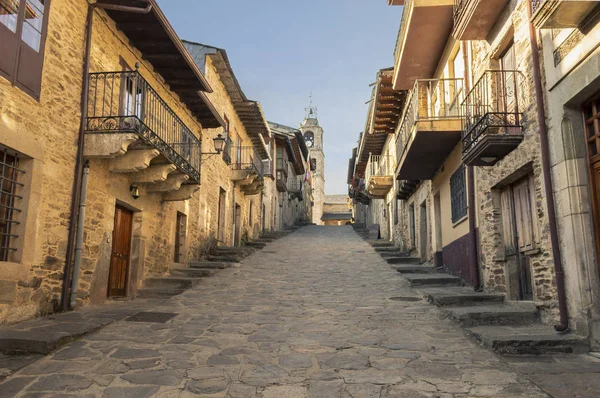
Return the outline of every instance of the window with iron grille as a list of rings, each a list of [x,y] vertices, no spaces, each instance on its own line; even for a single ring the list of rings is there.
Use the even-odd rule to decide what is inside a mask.
[[[17,153],[4,149],[0,149],[0,165],[1,169],[0,180],[0,209],[1,213],[0,218],[0,261],[8,261],[11,252],[17,251],[13,242],[19,236],[13,233],[13,229],[14,225],[20,223],[14,219],[16,214],[22,211],[19,206],[22,199],[18,194],[19,188],[24,186],[19,181],[19,177],[24,171],[19,168],[19,157]]]
[[[451,198],[451,204],[452,222],[456,222],[458,221],[467,215],[467,200],[465,178],[465,168],[462,164],[450,178]]]

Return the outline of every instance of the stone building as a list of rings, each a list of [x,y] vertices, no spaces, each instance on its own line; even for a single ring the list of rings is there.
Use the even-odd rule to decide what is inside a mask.
[[[10,3],[12,8],[0,16],[0,40],[3,44],[3,55],[0,59],[0,143],[2,151],[2,212],[0,286],[0,322],[16,322],[77,303],[98,303],[113,297],[135,297],[145,278],[160,276],[199,257],[216,244],[235,245],[257,236],[264,227],[262,193],[265,171],[270,166],[270,131],[259,104],[245,98],[223,50],[187,42],[189,50],[203,49],[192,58],[155,1],[96,2],[56,0],[42,2],[21,0]],[[80,264],[80,270],[72,298],[70,292],[72,264]],[[217,151],[224,142],[226,151]]]
[[[388,4],[404,6],[395,52],[395,67],[379,71],[364,130],[350,160],[349,181],[357,223],[378,224],[381,236],[424,261],[431,262],[471,284],[487,291],[504,293],[509,300],[534,302],[544,323],[558,323],[557,330],[567,327],[591,338],[592,347],[598,346],[599,292],[595,192],[594,165],[597,150],[595,101],[598,91],[598,2],[503,0],[426,1],[408,0],[388,0]],[[393,174],[384,163],[393,164]]]
[[[268,122],[273,135],[271,146],[274,152],[274,166],[275,176],[269,196],[271,198],[270,205],[272,217],[272,224],[275,230],[279,230],[298,225],[309,223],[312,211],[310,196],[310,182],[306,177],[308,169],[308,159],[309,153],[300,130],[274,122]]]
[[[301,124],[299,129],[302,133],[309,151],[308,155],[310,163],[312,194],[312,224],[322,225],[321,219],[323,212],[323,205],[325,198],[325,162],[323,129],[319,124],[316,114],[316,110],[311,106],[305,119]]]
[[[338,226],[347,225],[352,223],[352,205],[348,196],[346,195],[326,195],[323,206],[323,214],[321,218],[323,225],[330,226]]]

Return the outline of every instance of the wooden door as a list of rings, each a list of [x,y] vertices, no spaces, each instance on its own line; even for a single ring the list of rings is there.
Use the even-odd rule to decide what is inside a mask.
[[[175,241],[174,258],[174,263],[183,263],[184,259],[185,252],[186,232],[187,216],[181,212],[177,212],[176,229]]]
[[[600,97],[597,97],[584,106],[583,110],[583,114],[585,125],[586,142],[588,161],[590,173],[590,187],[592,195],[592,210],[594,221],[595,239],[597,258],[597,266],[600,272]]]
[[[225,243],[225,239],[226,205],[226,191],[221,188],[219,194],[218,213],[217,240],[222,243]]]
[[[113,242],[109,274],[108,297],[124,297],[127,293],[127,287],[130,259],[132,227],[133,212],[117,205],[115,212],[113,236]]]

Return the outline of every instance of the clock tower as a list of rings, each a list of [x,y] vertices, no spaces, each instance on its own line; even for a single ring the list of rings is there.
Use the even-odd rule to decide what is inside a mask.
[[[307,116],[300,126],[300,130],[302,133],[309,151],[310,167],[312,174],[312,200],[314,204],[312,210],[312,222],[318,225],[323,225],[321,218],[323,214],[323,206],[325,199],[325,193],[324,189],[325,185],[324,162],[325,157],[323,147],[323,130],[319,125],[316,113],[316,108],[312,108],[312,103],[308,110]]]

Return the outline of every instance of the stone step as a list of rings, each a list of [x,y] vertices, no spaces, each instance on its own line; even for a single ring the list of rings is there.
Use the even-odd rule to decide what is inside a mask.
[[[503,303],[460,307],[445,307],[443,311],[453,319],[465,327],[484,325],[510,325],[514,326],[532,324],[538,320],[538,313],[537,308],[533,302],[507,302]]]
[[[407,278],[409,282],[410,286],[414,287],[425,286],[462,286],[462,280],[459,278],[448,274],[440,273],[434,273],[432,274],[403,274],[403,276]]]
[[[231,263],[227,262],[209,261],[190,261],[189,263],[189,267],[191,268],[210,269],[225,269],[231,267]]]
[[[397,252],[402,253],[396,246],[390,245],[392,246],[376,246],[375,245],[374,250],[379,253],[388,252]]]
[[[420,258],[410,257],[385,257],[387,258],[383,258],[387,261],[388,264],[411,264],[416,265],[421,264],[421,260]]]
[[[264,243],[266,244],[271,243],[279,239],[277,238],[265,238],[261,237],[253,241],[255,242]]]
[[[214,275],[216,271],[215,269],[203,268],[192,267],[188,268],[174,268],[170,270],[171,275],[176,276],[180,276],[200,278],[210,277]]]
[[[398,257],[407,258],[411,258],[408,254],[397,249],[396,250],[382,251],[378,252],[379,255],[384,258]]]
[[[479,293],[470,288],[465,288],[450,287],[446,288],[423,291],[429,302],[441,307],[448,306],[470,306],[482,304],[497,303],[502,303],[505,299],[505,295],[497,293]]]
[[[254,248],[248,247],[237,247],[233,248],[219,248],[215,250],[214,255],[233,255],[238,256],[242,258],[244,258],[252,254],[256,251]]]
[[[435,272],[435,267],[430,265],[402,264],[396,264],[391,267],[400,273],[405,274],[416,274],[431,273]]]
[[[144,287],[151,288],[172,288],[179,289],[177,288],[186,289],[192,287],[198,284],[201,280],[201,278],[194,277],[174,276],[166,276],[164,277],[152,277],[144,279]]]
[[[467,329],[469,334],[484,346],[500,354],[507,355],[551,355],[561,353],[587,353],[589,350],[589,343],[586,338],[573,334],[559,334],[555,332],[552,326],[544,325],[512,326],[502,326],[495,325],[491,326],[478,326]]]
[[[222,262],[235,263],[239,263],[241,259],[237,256],[231,255],[207,255],[205,260],[212,262]]]
[[[259,250],[265,247],[266,247],[267,243],[261,242],[251,241],[245,243],[245,246],[253,248]]]
[[[174,296],[182,293],[186,291],[186,288],[147,288],[145,287],[137,290],[137,298],[164,298]]]
[[[396,246],[392,243],[388,241],[382,240],[377,240],[367,239],[367,241],[371,246],[376,247],[394,247]]]

